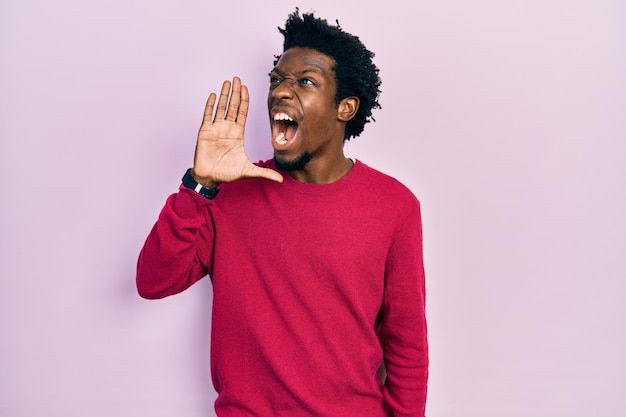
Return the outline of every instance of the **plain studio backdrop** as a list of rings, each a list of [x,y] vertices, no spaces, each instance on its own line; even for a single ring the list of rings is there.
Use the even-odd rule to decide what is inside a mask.
[[[626,5],[620,0],[512,0],[377,2],[323,0],[296,3],[291,1],[123,0],[3,0],[0,6],[0,191],[0,415],[8,417],[203,417],[213,415],[214,394],[208,369],[212,286],[207,278],[181,295],[158,301],[140,300],[134,285],[136,257],[167,196],[176,191],[185,169],[191,166],[196,135],[207,95],[236,74],[250,87],[251,103],[245,146],[252,161],[271,157],[266,101],[269,71],[283,41],[277,30],[292,10],[313,11],[359,36],[374,53],[383,78],[381,108],[362,136],[346,145],[347,153],[403,181],[422,200],[431,352],[431,374],[427,412],[430,417],[624,417],[626,369],[626,220]]]

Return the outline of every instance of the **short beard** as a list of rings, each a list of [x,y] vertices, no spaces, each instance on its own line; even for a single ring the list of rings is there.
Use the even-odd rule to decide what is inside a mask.
[[[296,159],[292,161],[287,161],[279,159],[276,155],[276,152],[274,155],[274,163],[276,167],[285,171],[291,171],[302,170],[306,165],[312,158],[312,154],[305,151],[301,156]]]

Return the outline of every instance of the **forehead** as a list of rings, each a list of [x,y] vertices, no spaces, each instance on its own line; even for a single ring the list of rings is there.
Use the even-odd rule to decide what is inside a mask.
[[[275,69],[280,71],[297,72],[309,71],[320,72],[326,75],[334,75],[334,70],[335,60],[331,57],[319,51],[309,48],[295,47],[287,50],[281,55],[276,65]]]

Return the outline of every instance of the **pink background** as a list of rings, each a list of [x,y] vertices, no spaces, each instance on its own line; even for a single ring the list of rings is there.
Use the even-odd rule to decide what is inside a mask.
[[[325,0],[300,4],[302,11],[314,10],[357,35],[375,52],[383,81],[382,109],[362,136],[347,146],[349,154],[402,180],[418,195],[423,205],[432,367],[428,409],[429,417],[623,417],[626,413],[626,301],[626,7],[622,1],[598,0],[379,2]],[[208,369],[211,287],[206,279],[185,293],[162,301],[140,300],[134,288],[134,270],[137,254],[167,195],[176,190],[183,172],[192,162],[194,142],[206,96],[236,73],[249,85],[252,99],[246,147],[252,160],[270,157],[265,98],[273,54],[280,52],[281,38],[277,30],[296,3],[289,1],[212,2],[197,0],[165,1],[4,0],[0,6],[0,192],[0,415],[10,417],[211,416],[214,397]]]

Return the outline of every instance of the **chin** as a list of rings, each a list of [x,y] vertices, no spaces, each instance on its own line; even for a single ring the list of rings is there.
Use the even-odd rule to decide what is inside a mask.
[[[306,165],[312,158],[312,155],[308,152],[304,152],[298,157],[293,160],[286,160],[278,156],[275,151],[274,156],[274,162],[276,167],[285,171],[291,171],[302,170]]]

